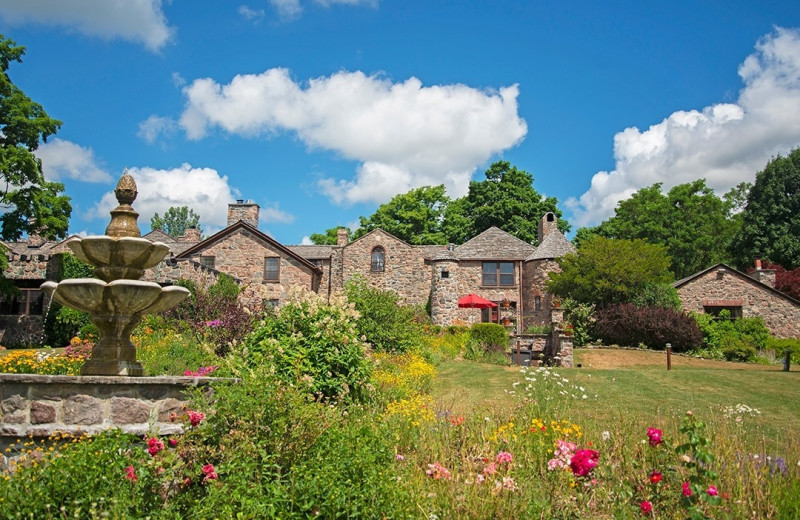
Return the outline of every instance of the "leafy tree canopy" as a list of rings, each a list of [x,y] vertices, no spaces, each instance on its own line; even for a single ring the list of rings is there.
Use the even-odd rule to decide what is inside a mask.
[[[549,274],[548,289],[552,293],[565,298],[571,298],[581,303],[594,304],[600,307],[618,303],[627,303],[633,300],[635,296],[646,290],[653,284],[663,284],[672,281],[672,276],[669,270],[670,260],[664,246],[652,244],[641,240],[610,239],[596,234],[583,241],[576,253],[569,254],[557,260],[562,272]]]
[[[187,206],[169,207],[162,218],[157,212],[151,219],[151,229],[162,231],[174,237],[178,237],[185,234],[186,229],[195,228],[202,234],[202,229],[199,224],[200,216]]]
[[[446,243],[446,237],[442,230],[443,213],[450,200],[446,195],[444,185],[434,186],[426,186],[414,189],[404,194],[397,195],[387,203],[380,206],[370,218],[360,217],[360,227],[354,233],[355,240],[375,229],[379,228],[411,244],[441,244]]]
[[[40,142],[44,142],[60,128],[61,122],[48,116],[41,105],[33,101],[18,87],[12,82],[7,73],[11,62],[21,62],[26,49],[0,34],[0,173],[5,188],[0,194],[0,204],[2,227],[0,237],[4,240],[17,240],[25,233],[36,233],[48,239],[65,238],[71,211],[70,198],[61,194],[65,187],[60,183],[48,182],[44,179],[41,162],[34,154]]]
[[[544,197],[533,188],[533,178],[531,174],[512,165],[507,161],[499,161],[492,164],[485,173],[486,177],[484,181],[471,181],[469,187],[469,192],[461,206],[458,218],[464,218],[464,222],[469,224],[465,237],[450,236],[450,241],[459,243],[495,226],[524,241],[536,245],[538,244],[537,231],[539,220],[548,212],[553,212],[559,219],[559,229],[565,233],[571,228],[566,220],[561,219],[562,214],[557,205],[557,199],[553,197]],[[459,226],[449,225],[448,230]],[[455,218],[455,212],[448,217]]]
[[[757,173],[756,180],[747,198],[747,202],[741,217],[741,227],[733,240],[731,252],[737,267],[743,268],[751,264],[755,258],[762,258],[781,265],[789,270],[800,267],[800,148],[795,148],[786,158],[780,155],[768,162],[764,169]]]
[[[315,233],[311,234],[309,238],[313,244],[318,245],[336,245],[338,242],[338,230],[344,227],[347,231],[348,235],[350,235],[351,231],[348,227],[340,226],[327,229],[324,233]]]
[[[671,269],[676,278],[682,278],[716,263],[729,261],[728,251],[732,238],[740,223],[740,218],[734,214],[741,203],[742,194],[749,188],[746,184],[739,185],[721,199],[706,184],[704,178],[696,181],[675,186],[666,195],[662,191],[662,184],[658,183],[640,190],[628,199],[621,201],[616,208],[615,216],[596,227],[578,231],[578,244],[592,234],[599,234],[608,238],[639,239],[664,246],[672,260]]]

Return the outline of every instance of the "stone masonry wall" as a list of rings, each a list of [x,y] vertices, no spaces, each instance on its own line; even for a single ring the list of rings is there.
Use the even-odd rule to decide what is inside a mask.
[[[467,322],[461,319],[462,311],[457,305],[458,291],[459,263],[453,260],[442,260],[432,262],[431,269],[431,320],[433,324],[448,326]],[[442,272],[448,272],[448,277],[443,279]]]
[[[28,435],[46,437],[56,432],[90,434],[116,427],[126,432],[139,435],[149,433],[164,435],[181,431],[181,421],[170,421],[170,414],[181,415],[188,400],[183,393],[188,388],[207,385],[213,378],[171,377],[49,376],[22,374],[0,374],[0,445]]]
[[[196,261],[191,259],[171,259],[160,262],[157,266],[145,271],[142,280],[164,284],[171,284],[181,279],[187,279],[204,286],[213,285],[218,280],[219,272],[215,270],[207,268]]]
[[[361,274],[371,286],[384,290],[391,290],[397,293],[404,304],[423,305],[427,302],[430,294],[430,267],[425,264],[424,248],[411,246],[378,229],[351,243],[342,252],[342,280],[344,284],[356,274]],[[385,252],[385,267],[383,272],[371,272],[371,252],[377,245],[383,247]]]
[[[738,275],[726,269],[720,277],[718,270],[712,270],[678,288],[678,294],[681,300],[683,310],[703,313],[703,300],[743,300],[742,313],[744,317],[761,316],[774,336],[783,338],[800,337],[800,305],[795,304],[763,286],[757,284],[748,277]]]
[[[555,260],[548,259],[525,262],[524,267],[524,276],[525,284],[523,288],[524,306],[524,329],[532,325],[544,325],[550,322],[550,311],[553,300],[552,295],[546,291],[546,284],[549,279],[548,272],[560,272],[560,268]],[[536,310],[535,302],[537,295],[540,299],[540,308]]]

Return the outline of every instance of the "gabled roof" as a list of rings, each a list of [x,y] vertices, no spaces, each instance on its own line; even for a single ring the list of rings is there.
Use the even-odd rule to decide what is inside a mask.
[[[190,256],[201,252],[211,245],[240,230],[244,230],[253,234],[259,239],[268,244],[273,248],[280,251],[316,272],[321,272],[321,269],[316,266],[311,262],[257,229],[241,220],[234,224],[203,240],[186,249],[176,256],[178,258],[186,258]]]
[[[286,247],[300,256],[307,259],[326,259],[331,257],[334,248],[338,247],[340,246],[326,245],[290,245]]]
[[[531,256],[527,257],[526,261],[545,259],[551,259],[563,257],[567,254],[573,253],[577,250],[572,243],[559,231],[555,230],[547,234]]]
[[[375,234],[379,233],[387,236],[409,247],[414,247],[414,246],[388,232],[380,228],[376,228],[349,243],[344,247],[346,247],[364,239],[369,236]]]
[[[148,233],[141,237],[154,242],[160,242],[164,243],[177,242],[176,238],[171,235],[166,233],[161,230],[155,229],[157,230],[152,230]]]
[[[494,226],[454,249],[459,260],[522,260],[535,252],[535,247],[521,240]]]
[[[774,288],[755,279],[750,276],[723,263],[719,263],[712,266],[675,282],[671,285],[676,289],[679,289],[694,280],[701,277],[710,272],[723,268],[728,272],[754,285],[769,291],[800,307],[800,301]]]

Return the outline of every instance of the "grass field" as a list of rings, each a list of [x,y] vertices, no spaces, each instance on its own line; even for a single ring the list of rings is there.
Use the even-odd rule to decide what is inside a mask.
[[[672,370],[667,372],[664,352],[606,349],[576,350],[575,359],[582,368],[558,369],[558,373],[585,389],[586,399],[570,399],[565,404],[565,413],[585,424],[592,423],[607,429],[609,424],[621,421],[648,424],[658,419],[675,427],[688,409],[705,417],[722,415],[724,408],[744,404],[761,412],[756,416],[746,418],[758,424],[752,431],[755,441],[778,445],[788,442],[796,442],[790,433],[800,428],[800,371],[783,372],[780,366],[770,366],[702,360],[683,356],[673,356]],[[514,382],[522,380],[519,367],[504,367],[461,361],[450,361],[440,365],[433,392],[438,407],[462,414],[477,413],[489,409],[511,413],[517,401],[509,392]]]

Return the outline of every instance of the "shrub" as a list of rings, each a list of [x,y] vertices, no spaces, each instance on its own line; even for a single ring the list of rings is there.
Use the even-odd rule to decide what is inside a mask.
[[[595,306],[583,303],[570,299],[566,299],[563,303],[565,311],[565,319],[573,328],[573,344],[578,347],[586,345],[593,339],[590,332],[595,319]]]
[[[661,307],[647,307],[639,308],[632,304],[621,304],[609,306],[597,312],[597,317],[592,329],[592,334],[607,344],[617,344],[623,346],[638,346],[642,344],[654,349],[664,349],[669,342],[676,352],[682,352],[701,345],[702,334],[697,324],[691,317],[679,312]]]
[[[663,284],[647,283],[639,289],[629,302],[639,307],[662,307],[674,310],[680,310],[681,306],[681,301],[675,288],[671,284],[661,283]]]
[[[142,364],[147,375],[183,375],[187,370],[193,371],[202,366],[215,366],[221,364],[221,359],[215,355],[213,345],[197,341],[193,334],[182,332],[169,326],[162,317],[149,317],[135,331],[132,337],[132,342],[137,346],[137,358]]]
[[[385,291],[369,286],[363,277],[357,276],[347,282],[345,289],[348,301],[354,305],[360,316],[356,323],[357,330],[374,349],[379,352],[395,352],[402,353],[414,347],[419,343],[421,335],[421,326],[416,322],[417,312],[413,307],[400,305],[398,295],[393,291]]]
[[[724,351],[726,347],[734,343],[743,342],[749,345],[755,350],[761,349],[765,347],[770,337],[769,331],[761,317],[751,317],[735,319],[730,319],[730,313],[725,309],[717,317],[707,314],[693,314],[694,319],[698,325],[703,335],[703,346],[705,350],[713,354],[719,352],[728,360],[728,355]],[[754,360],[753,356],[748,360]]]
[[[71,308],[62,306],[54,302],[50,307],[45,317],[44,324],[44,332],[46,344],[54,347],[62,347],[66,345],[70,342],[71,338],[79,334],[82,328],[91,325],[88,314]]]
[[[496,350],[498,347],[504,350],[508,347],[509,341],[509,335],[505,328],[501,325],[493,323],[474,323],[470,329],[470,337],[486,350]]]
[[[732,336],[725,337],[725,339],[721,348],[724,358],[729,361],[744,362],[754,361],[758,357],[758,352],[754,346],[746,341]]]
[[[332,297],[329,303],[323,297],[298,287],[290,289],[289,296],[285,303],[276,309],[275,315],[266,315],[242,345],[241,354],[249,365],[272,364],[279,379],[290,384],[299,384],[313,392],[317,397],[338,398],[349,396],[359,398],[364,397],[371,370],[371,364],[366,355],[367,345],[359,339],[356,323],[359,316],[353,305],[342,298]]]
[[[782,359],[785,357],[786,348],[791,349],[790,359],[792,364],[800,364],[800,339],[794,338],[774,338],[770,337],[766,342],[765,346],[766,350],[772,352],[775,358]]]
[[[552,327],[548,324],[537,325],[535,324],[528,327],[525,332],[527,334],[539,335],[543,335],[550,334]]]

